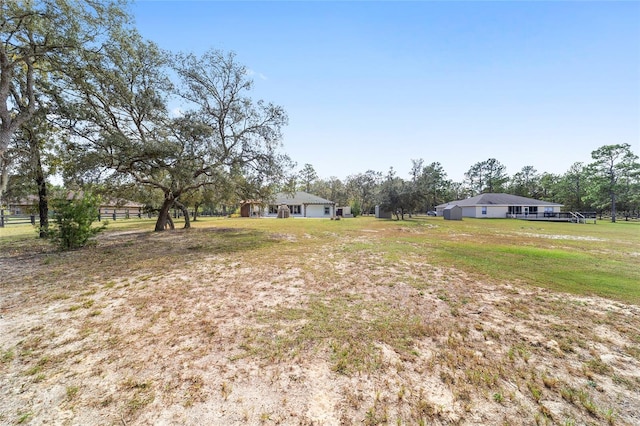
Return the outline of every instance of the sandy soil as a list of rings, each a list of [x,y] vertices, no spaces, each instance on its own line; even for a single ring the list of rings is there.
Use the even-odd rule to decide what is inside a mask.
[[[436,267],[418,253],[391,262],[362,251],[345,250],[347,243],[375,241],[377,232],[364,232],[338,244],[331,235],[304,256],[291,256],[286,250],[269,257],[264,250],[229,254],[212,252],[194,245],[184,263],[162,261],[162,255],[190,249],[181,242],[169,243],[180,235],[139,233],[105,234],[96,248],[70,253],[13,253],[0,259],[0,424],[109,425],[218,425],[251,424],[316,425],[363,424],[613,424],[640,425],[640,308],[603,299],[571,296],[511,283],[481,282],[455,270]],[[110,264],[103,255],[106,249],[115,254],[142,250],[150,254],[132,264]],[[340,367],[340,347],[362,344],[361,363]],[[313,236],[274,235],[283,245]],[[387,317],[389,333],[381,326],[372,331],[366,325]],[[397,340],[405,329],[412,334],[409,343]],[[314,317],[326,322],[326,329],[313,328]],[[381,337],[362,342],[361,335]]]

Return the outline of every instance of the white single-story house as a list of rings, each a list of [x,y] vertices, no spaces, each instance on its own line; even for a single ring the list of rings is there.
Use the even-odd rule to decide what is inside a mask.
[[[466,199],[453,201],[436,206],[436,211],[438,216],[442,216],[445,208],[454,205],[459,206],[462,210],[462,217],[481,218],[519,218],[553,216],[561,211],[562,204],[554,203],[525,197],[502,193],[485,193]]]
[[[279,206],[285,205],[289,207],[290,217],[327,218],[333,218],[336,214],[336,204],[332,201],[301,191],[293,193],[277,193],[269,202],[263,203],[255,200],[243,202],[241,208],[241,216],[246,217],[254,216],[277,217]]]

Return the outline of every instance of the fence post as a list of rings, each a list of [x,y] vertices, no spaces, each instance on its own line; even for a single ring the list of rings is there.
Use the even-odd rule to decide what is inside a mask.
[[[116,214],[115,209],[112,215],[114,221],[116,221]]]
[[[30,216],[31,224],[35,226],[35,215],[32,215]]]
[[[0,210],[0,227],[4,227],[4,210]]]

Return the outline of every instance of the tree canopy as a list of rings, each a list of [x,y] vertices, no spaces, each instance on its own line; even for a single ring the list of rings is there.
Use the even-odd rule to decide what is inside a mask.
[[[237,63],[233,54],[210,51],[199,57],[189,54],[170,55],[136,35],[125,35],[103,53],[88,56],[80,75],[73,78],[74,90],[67,112],[75,117],[69,128],[72,136],[65,146],[69,157],[67,175],[83,182],[117,181],[122,185],[138,184],[160,191],[164,196],[155,229],[159,231],[172,224],[168,219],[169,210],[176,206],[187,212],[182,200],[203,187],[232,187],[238,197],[260,196],[273,189],[283,176],[288,157],[278,153],[282,127],[287,123],[287,115],[281,107],[261,101],[254,102],[248,95],[252,84],[245,67]],[[182,100],[179,114],[170,114],[168,103]],[[168,78],[169,64],[179,78],[174,82]],[[189,227],[188,213],[185,226]]]
[[[186,228],[190,226],[187,206],[199,207],[202,203],[232,205],[247,199],[269,199],[274,192],[301,189],[369,214],[376,203],[398,214],[428,211],[445,202],[488,192],[505,192],[564,204],[568,210],[610,212],[613,222],[621,211],[626,217],[640,214],[640,163],[628,143],[605,145],[592,152],[592,164],[574,163],[564,175],[541,172],[527,165],[509,177],[506,167],[494,157],[471,165],[462,182],[451,181],[439,161],[411,160],[411,172],[406,180],[391,170],[384,179],[381,172],[370,170],[348,176],[344,181],[336,177],[320,178],[310,162],[293,174],[294,163],[281,150],[282,131],[289,121],[283,107],[252,98],[253,81],[233,53],[210,50],[200,55],[165,51],[143,37],[132,27],[125,0],[78,2],[70,0],[0,1],[0,206],[7,186],[14,199],[31,191],[39,195],[42,236],[47,225],[47,175],[59,167],[68,188],[79,189],[87,187],[120,192],[144,202],[159,215],[155,227],[157,231],[173,226],[169,213],[171,208],[183,210]]]
[[[5,154],[15,133],[30,120],[46,101],[45,91],[50,79],[73,70],[75,58],[84,50],[99,50],[113,28],[120,28],[127,25],[129,17],[123,9],[124,1],[79,2],[68,0],[40,0],[36,1],[0,1],[0,173],[6,174],[10,163]],[[0,199],[4,188],[3,184],[0,188]]]

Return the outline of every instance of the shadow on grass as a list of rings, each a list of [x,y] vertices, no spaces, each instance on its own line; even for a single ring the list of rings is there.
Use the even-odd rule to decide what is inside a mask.
[[[278,244],[283,240],[266,232],[253,229],[235,228],[199,228],[159,233],[146,231],[109,232],[99,235],[94,244],[77,250],[66,252],[59,252],[45,241],[27,240],[12,243],[3,247],[2,271],[15,277],[12,287],[20,284],[50,285],[58,283],[71,286],[77,283],[84,283],[88,280],[97,281],[127,277],[141,273],[150,274],[162,274],[187,264],[211,259],[216,256],[221,257],[256,250]]]

